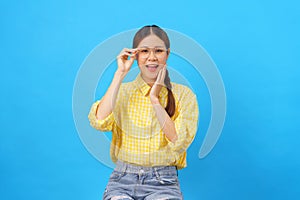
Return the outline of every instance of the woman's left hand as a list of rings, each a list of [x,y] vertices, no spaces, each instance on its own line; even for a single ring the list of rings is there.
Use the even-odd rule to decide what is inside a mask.
[[[159,99],[159,94],[162,87],[166,85],[164,83],[166,72],[166,64],[158,73],[157,79],[156,80],[151,89],[150,94],[150,99],[152,104],[160,104]]]

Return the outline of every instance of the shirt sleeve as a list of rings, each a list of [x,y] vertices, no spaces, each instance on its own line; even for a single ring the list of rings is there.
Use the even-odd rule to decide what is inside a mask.
[[[102,131],[112,131],[113,126],[115,121],[113,112],[110,113],[106,118],[101,120],[97,119],[96,114],[97,109],[99,104],[101,101],[102,100],[99,100],[94,103],[93,104],[91,108],[89,113],[88,118],[90,122],[90,125],[96,129]]]
[[[197,100],[196,96],[189,88],[186,93],[185,91],[183,96],[179,101],[177,106],[179,107],[178,110],[178,115],[174,121],[176,131],[177,135],[177,139],[174,143],[168,140],[166,136],[165,137],[168,142],[170,148],[172,153],[175,157],[176,160],[178,160],[180,155],[186,151],[189,146],[192,142],[196,134],[198,125],[198,116],[199,114]]]

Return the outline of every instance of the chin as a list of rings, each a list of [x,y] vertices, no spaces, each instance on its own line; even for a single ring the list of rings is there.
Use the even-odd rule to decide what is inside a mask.
[[[157,77],[157,73],[153,74],[146,73],[142,73],[142,77],[145,78],[143,79],[149,83],[150,81],[150,83],[154,83],[155,82]]]
[[[157,77],[157,74],[149,74],[151,75],[146,75],[147,78],[151,80],[156,81]]]

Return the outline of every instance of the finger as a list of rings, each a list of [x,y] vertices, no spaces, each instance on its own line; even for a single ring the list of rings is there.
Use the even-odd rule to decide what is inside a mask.
[[[158,76],[157,77],[156,82],[158,85],[162,85],[162,79],[161,81],[162,77],[162,69],[158,72]]]
[[[117,59],[120,60],[124,61],[128,60],[128,56],[118,56]]]
[[[123,48],[119,55],[123,54],[123,53],[128,51],[130,49],[126,48]]]
[[[161,70],[160,83],[162,86],[165,86],[164,82],[165,80],[166,73],[166,69],[164,66]]]
[[[140,49],[138,48],[132,48],[131,51],[138,51]]]
[[[134,61],[135,59],[135,56],[130,56],[129,62],[130,62],[131,65]]]
[[[136,51],[135,53],[133,53],[129,56],[132,57],[136,57],[136,53],[137,55]]]
[[[122,55],[126,53],[127,55],[128,53],[128,56],[137,52],[137,50],[135,49],[123,48],[119,55]]]
[[[137,52],[135,51],[133,52],[129,52],[131,53],[126,52],[126,56],[127,54],[130,58],[131,60],[131,58],[136,59],[136,56]]]
[[[129,48],[123,48],[122,52],[123,51],[124,52],[130,50]]]
[[[166,67],[164,67],[162,73],[162,82],[163,84],[165,79],[166,73]]]
[[[131,54],[125,52],[121,53],[119,56],[118,54],[118,58],[122,58],[127,59],[129,55],[130,57],[131,55]]]
[[[126,49],[125,52],[130,53],[136,53],[137,51],[137,49]]]
[[[128,49],[130,48],[125,48],[125,50],[130,51],[135,51],[139,49],[140,48],[132,48]]]
[[[166,68],[165,65],[162,69],[162,72],[164,76],[166,73]]]
[[[130,56],[131,54],[127,52],[123,52],[122,56],[123,55],[125,55]]]
[[[123,50],[119,53],[119,55],[128,54],[129,54],[127,51]]]

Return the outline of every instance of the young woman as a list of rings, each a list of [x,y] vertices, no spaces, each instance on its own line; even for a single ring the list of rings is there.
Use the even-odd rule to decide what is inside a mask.
[[[93,103],[89,116],[90,123],[95,128],[102,131],[112,131],[111,158],[117,164],[111,175],[103,196],[104,200],[128,199],[142,199],[146,200],[169,199],[183,199],[177,175],[177,170],[186,167],[186,151],[193,140],[197,131],[198,115],[198,107],[195,94],[186,86],[170,82],[166,63],[170,52],[170,41],[165,31],[156,25],[150,25],[139,29],[134,37],[132,49],[124,48],[117,58],[118,67],[111,84],[102,99]],[[140,72],[134,81],[126,83],[121,83],[133,64],[136,59]]]

